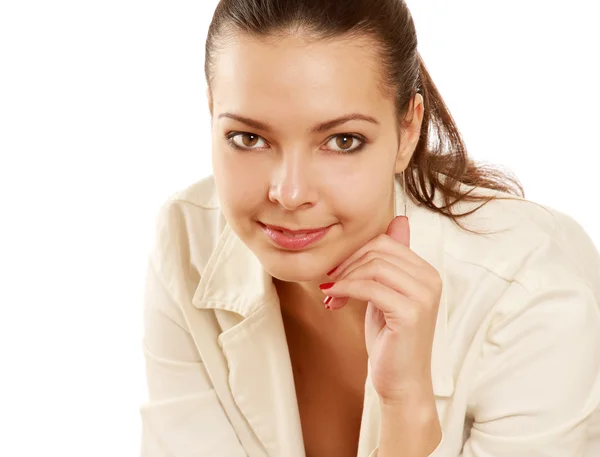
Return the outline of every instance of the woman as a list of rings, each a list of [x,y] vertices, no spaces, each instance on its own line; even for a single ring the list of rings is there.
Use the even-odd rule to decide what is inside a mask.
[[[207,37],[206,58],[214,175],[188,186],[163,205],[157,220],[156,244],[150,259],[146,286],[144,347],[150,399],[141,409],[143,423],[142,456],[402,457],[415,456],[513,457],[600,456],[600,256],[584,230],[570,216],[526,200],[519,185],[498,171],[482,169],[469,159],[457,129],[419,55],[414,25],[405,3],[399,0],[254,0],[224,0],[218,6]]]

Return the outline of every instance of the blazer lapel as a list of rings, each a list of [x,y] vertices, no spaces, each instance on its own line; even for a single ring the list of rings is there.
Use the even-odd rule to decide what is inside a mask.
[[[219,339],[230,367],[229,386],[237,404],[268,453],[272,457],[284,456],[297,457],[304,457],[304,446],[293,376],[285,333],[277,303],[273,303],[259,309],[237,326],[222,334]]]
[[[238,435],[254,434],[262,448],[262,452],[248,455],[277,457],[285,455],[291,457],[305,457],[301,426],[291,363],[277,294],[271,278],[264,270],[255,256],[232,231],[230,227],[226,226],[214,254],[209,261],[192,301],[194,306],[201,309],[215,309],[221,325],[221,331],[216,341],[206,343],[221,351],[225,364],[221,363],[220,385],[213,379],[218,395],[234,402],[222,402]],[[207,370],[211,375],[210,361],[205,360]],[[234,420],[241,413],[246,421]],[[224,383],[229,389],[223,389]],[[227,375],[223,377],[223,369]]]

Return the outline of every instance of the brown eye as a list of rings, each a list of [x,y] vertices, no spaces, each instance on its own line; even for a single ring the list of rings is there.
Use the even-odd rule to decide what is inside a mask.
[[[333,151],[341,153],[350,153],[357,152],[363,148],[365,143],[364,139],[355,134],[340,134],[331,138],[328,143],[330,143]],[[335,144],[332,143],[335,139]]]
[[[352,144],[353,140],[353,138],[349,136],[339,136],[338,138],[337,136],[336,144],[339,148],[344,149],[344,150],[349,148]]]
[[[246,132],[236,132],[238,133],[229,134],[227,137],[228,140],[233,147],[240,149],[245,149],[249,150],[254,149],[260,149],[260,147],[255,147],[260,140],[264,141],[261,137],[255,134]],[[241,142],[239,141],[239,137],[241,137]]]
[[[242,140],[243,145],[246,147],[253,147],[256,143],[258,138],[257,135],[243,133],[245,134],[241,134]]]

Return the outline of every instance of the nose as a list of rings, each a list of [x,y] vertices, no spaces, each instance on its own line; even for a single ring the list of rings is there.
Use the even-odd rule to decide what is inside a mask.
[[[277,203],[286,209],[291,211],[306,207],[311,207],[317,202],[318,196],[317,190],[314,185],[314,173],[311,173],[310,167],[311,167],[310,159],[301,154],[282,154],[278,165],[274,168],[269,189],[269,197],[270,201]]]

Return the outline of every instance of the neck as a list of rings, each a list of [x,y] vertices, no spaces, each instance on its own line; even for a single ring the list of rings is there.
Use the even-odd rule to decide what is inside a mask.
[[[292,322],[296,328],[300,328],[309,333],[314,333],[323,337],[338,335],[341,332],[346,332],[364,334],[364,327],[366,307],[367,303],[350,299],[344,307],[334,310],[326,310],[323,302],[325,296],[318,287],[321,282],[327,282],[329,278],[325,278],[320,282],[286,282],[273,279],[280,299],[280,305],[283,319],[288,322]]]

